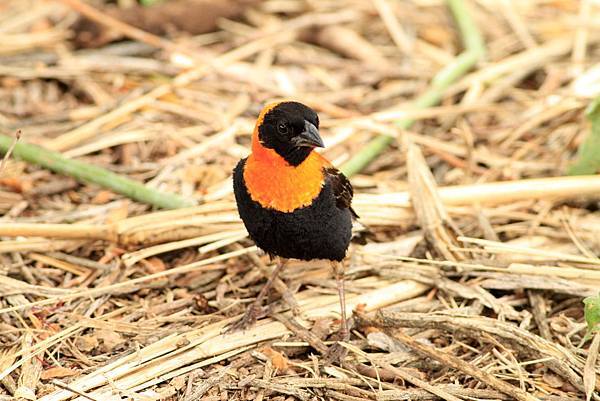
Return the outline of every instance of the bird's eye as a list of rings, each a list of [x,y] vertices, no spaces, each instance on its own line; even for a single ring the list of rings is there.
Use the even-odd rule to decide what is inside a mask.
[[[277,128],[279,133],[283,135],[286,135],[288,132],[288,127],[286,123],[282,122],[278,124]]]

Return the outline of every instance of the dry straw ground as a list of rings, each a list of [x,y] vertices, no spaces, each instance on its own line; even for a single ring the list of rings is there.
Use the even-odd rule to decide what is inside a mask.
[[[20,144],[36,144],[166,192],[177,193],[193,207],[162,211],[94,184],[87,184],[11,157],[0,174],[0,399],[77,400],[563,400],[600,399],[596,359],[600,337],[586,340],[581,298],[597,294],[600,286],[600,176],[563,177],[589,127],[583,109],[600,89],[600,6],[592,0],[324,0],[228,1],[221,11],[207,0],[188,0],[174,21],[163,8],[157,30],[95,1],[92,10],[79,1],[6,0],[0,1],[0,131],[7,136],[21,130]],[[313,106],[320,114],[327,156],[350,173],[357,172],[366,157],[392,143],[376,160],[351,178],[356,189],[355,206],[363,224],[347,258],[348,302],[355,311],[349,352],[342,366],[326,364],[324,357],[339,325],[335,284],[325,263],[296,263],[288,267],[271,298],[272,312],[248,332],[222,335],[223,328],[240,315],[259,290],[272,264],[248,241],[232,201],[230,171],[247,152],[253,121],[263,102],[288,96]],[[288,288],[293,292],[303,312],[294,318],[278,295]],[[74,24],[82,11],[108,25]]]

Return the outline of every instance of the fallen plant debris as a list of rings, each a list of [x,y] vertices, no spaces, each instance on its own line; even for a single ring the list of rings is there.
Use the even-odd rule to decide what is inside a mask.
[[[146,6],[134,4],[127,8],[109,5],[102,10],[103,14],[155,35],[164,35],[174,31],[187,33],[191,35],[199,35],[215,31],[221,18],[235,18],[241,16],[246,8],[258,2],[254,0],[223,0],[216,2],[208,0],[169,0]],[[100,47],[123,38],[122,34],[111,29],[98,21],[94,21],[82,16],[74,23],[75,42],[79,47],[92,48]],[[68,0],[64,3],[77,6],[79,2]]]
[[[588,168],[568,177],[578,160],[594,160],[595,121],[598,92],[597,67],[600,56],[600,8],[593,1],[541,0],[491,2],[478,0],[413,1],[166,1],[127,10],[134,1],[0,1],[0,145],[4,157],[0,184],[0,399],[61,400],[472,400],[600,400],[596,301],[600,284],[600,177]],[[271,292],[269,314],[243,333],[224,333],[255,298],[274,264],[248,240],[233,203],[231,173],[236,161],[247,155],[254,121],[264,103],[290,97],[318,111],[327,158],[350,174],[355,193],[353,204],[362,222],[348,256],[346,283],[351,336],[343,345],[349,352],[339,365],[324,360],[340,325],[335,281],[326,262],[291,262]],[[181,202],[156,211],[162,205],[113,186],[119,181],[141,186],[153,194],[175,194]],[[285,299],[293,291],[300,313],[294,316]],[[76,176],[90,167],[91,181]],[[214,13],[199,3],[224,8]],[[170,10],[184,10],[185,19]]]
[[[569,174],[573,175],[590,174],[596,174],[600,172],[600,97],[598,97],[587,108],[586,113],[591,124],[591,130],[579,147],[578,158],[576,162],[568,169]]]
[[[587,324],[587,332],[586,337],[592,334],[600,328],[600,295],[597,296],[591,296],[587,297],[583,300],[584,306],[585,304],[584,311],[585,320]]]
[[[96,184],[137,201],[162,208],[173,209],[193,206],[195,202],[190,199],[186,199],[171,193],[160,192],[105,169],[89,164],[66,158],[59,153],[50,151],[35,145],[19,143],[5,135],[0,135],[0,151],[8,155],[14,152],[14,156],[29,163],[36,164],[60,174],[71,176],[82,182]]]

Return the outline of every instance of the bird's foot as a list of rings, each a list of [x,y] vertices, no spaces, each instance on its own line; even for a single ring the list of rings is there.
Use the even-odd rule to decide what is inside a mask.
[[[296,305],[291,308],[291,309],[293,316],[297,318],[302,316],[302,309],[297,305]]]
[[[348,327],[347,322],[342,322],[341,329],[333,336],[338,340],[334,344],[330,346],[327,352],[324,357],[327,364],[334,364],[342,365],[343,362],[348,353],[348,349],[339,342],[348,342],[350,339],[350,333]]]
[[[300,316],[302,311],[292,292],[288,289],[282,294],[282,297],[285,302],[290,308],[294,317],[296,317]]]
[[[328,365],[332,364],[336,364],[341,366],[348,353],[348,349],[341,344],[340,342],[336,342],[330,346],[327,352],[324,356],[325,364]]]
[[[232,333],[238,331],[244,331],[252,326],[256,323],[257,319],[266,316],[265,310],[258,304],[252,303],[248,308],[244,314],[241,319],[232,324],[226,331],[226,333]]]

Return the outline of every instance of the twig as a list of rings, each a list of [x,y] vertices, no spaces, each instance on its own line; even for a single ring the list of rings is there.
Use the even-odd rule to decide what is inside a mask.
[[[539,358],[544,358],[548,368],[566,379],[578,389],[583,390],[583,381],[576,371],[583,369],[583,365],[568,351],[562,347],[508,323],[485,317],[457,316],[447,316],[434,314],[382,312],[374,319],[370,319],[361,314],[356,316],[359,324],[365,326],[374,326],[386,329],[402,327],[419,328],[429,328],[467,335],[480,337],[484,332],[509,342],[525,352]]]
[[[431,82],[430,88],[415,100],[412,107],[416,109],[423,109],[439,103],[446,89],[475,65],[485,55],[485,46],[480,33],[462,0],[448,0],[448,5],[453,14],[460,31],[466,50],[455,58],[454,62],[438,72]],[[394,136],[380,135],[365,145],[364,149],[342,165],[341,169],[346,175],[351,176],[361,171],[393,142]],[[414,119],[403,119],[395,122],[400,129],[409,129],[415,121]]]
[[[250,385],[255,387],[267,389],[274,392],[284,394],[290,395],[303,401],[308,401],[312,398],[309,392],[293,386],[271,382],[271,381],[260,379],[255,379],[250,382]]]
[[[554,177],[456,186],[438,187],[439,197],[445,205],[494,204],[507,203],[533,199],[576,198],[597,197],[600,192],[600,176],[578,176],[574,177]],[[174,222],[188,221],[202,211],[204,206],[172,211],[162,211],[126,219],[119,222],[116,228],[105,225],[95,226],[74,224],[0,223],[0,236],[37,236],[53,238],[64,238],[101,239],[113,241],[123,245],[148,241],[149,233],[153,232],[152,223],[167,221]],[[354,202],[358,211],[367,223],[372,213],[373,208],[390,207],[406,210],[404,217],[413,218],[410,195],[408,191],[383,194],[356,194]],[[160,241],[154,238],[155,243],[177,240],[182,242],[165,245],[155,249],[170,250],[179,249],[179,245],[192,246],[195,242],[183,242],[187,238],[179,234],[177,237],[164,236]],[[133,252],[124,257],[127,265],[129,258],[140,254],[144,257],[155,254],[148,247],[142,251]],[[135,229],[140,227],[144,227],[141,233]],[[585,263],[589,263],[588,259],[583,259]],[[2,139],[0,135],[0,152]],[[222,210],[228,212],[233,209]],[[115,234],[119,237],[114,239]]]
[[[405,369],[397,368],[388,363],[384,362],[375,362],[381,366],[404,380],[433,394],[445,400],[450,401],[460,401],[461,399],[451,394],[436,386],[434,386],[428,383],[409,373]]]
[[[289,331],[280,323],[268,319],[262,320],[246,331],[227,334],[222,334],[226,320],[210,324],[202,328],[171,335],[149,345],[136,352],[123,355],[112,362],[89,373],[69,385],[85,390],[95,388],[94,395],[105,390],[101,387],[113,380],[120,388],[138,390],[149,386],[154,382],[148,378],[163,378],[192,363],[197,366],[210,363],[211,358],[220,358],[230,352],[237,352],[247,346],[287,335]],[[389,284],[391,281],[375,280],[371,289],[358,296],[352,296],[348,301],[348,306],[353,308],[363,303],[367,312],[414,296],[423,292],[426,288],[409,281],[400,281]],[[309,298],[301,296],[303,309],[307,319],[313,320],[318,317],[329,317],[336,314],[338,302],[336,295],[315,296],[313,293]],[[70,399],[71,394],[65,391],[56,391],[39,399],[45,401],[58,401]],[[180,346],[182,340],[190,341],[186,346]],[[252,385],[260,386],[262,384],[252,382]],[[206,264],[215,263],[214,259]]]
[[[594,391],[596,387],[596,372],[595,368],[598,355],[598,351],[600,346],[600,333],[595,333],[592,343],[588,351],[588,356],[585,364],[583,378],[584,382],[584,386],[586,397],[586,401],[590,400]]]
[[[98,399],[78,390],[73,388],[62,382],[58,380],[53,380],[52,383],[59,388],[69,391],[75,394],[79,395],[79,396],[92,401],[99,401]]]
[[[289,330],[302,340],[308,342],[310,346],[317,350],[320,354],[325,355],[329,349],[323,342],[320,338],[310,331],[305,328],[293,318],[289,318],[282,314],[273,314],[272,318],[278,321],[283,324]]]
[[[455,356],[419,342],[397,329],[392,332],[390,331],[386,334],[395,339],[427,358],[433,359],[439,362],[444,366],[449,366],[477,379],[478,380],[520,401],[538,401],[537,398],[510,384],[497,378],[491,374],[482,370],[471,364]],[[369,325],[377,325],[377,321],[370,320],[365,317],[363,317],[365,323]],[[394,367],[388,366],[384,366],[389,369]]]
[[[24,223],[11,223],[0,223],[0,233],[6,236],[13,237],[18,237],[22,236],[29,237],[41,237],[71,239],[86,239],[105,240],[117,243],[118,235],[115,227],[109,224],[105,225],[77,224],[46,224]]]
[[[18,130],[15,135],[14,139],[5,153],[3,158],[0,164],[0,174],[4,169],[6,164],[9,158],[21,136],[21,130]]]
[[[183,198],[175,194],[156,191],[142,184],[111,172],[105,169],[75,160],[67,159],[60,154],[35,145],[23,143],[15,144],[12,138],[5,135],[0,135],[0,152],[6,154],[13,148],[15,157],[40,166],[60,174],[68,175],[82,182],[96,184],[140,202],[167,209],[172,209],[192,206],[196,203],[192,200]]]
[[[232,367],[224,367],[217,373],[212,376],[201,382],[201,384],[197,386],[192,394],[185,398],[186,401],[197,400],[199,399],[214,386],[219,383]]]
[[[158,48],[168,51],[175,52],[176,48],[175,44],[170,41],[132,26],[106,14],[78,0],[59,0],[64,4],[93,21],[106,26],[128,37]]]
[[[530,199],[570,198],[576,196],[589,196],[596,197],[600,192],[600,176],[575,176],[573,177],[555,177],[486,183],[471,185],[448,186],[439,188],[439,196],[446,205],[460,205],[480,203],[491,204],[507,203]],[[410,195],[407,191],[385,194],[358,194],[356,203],[370,205],[376,204],[380,206],[387,205],[410,207]]]
[[[590,16],[591,15],[592,1],[588,0],[583,0],[580,4],[578,27],[575,35],[571,57],[571,61],[578,66],[581,67],[584,62],[588,43]]]
[[[414,46],[411,43],[408,39],[407,36],[403,30],[401,25],[397,19],[392,8],[386,0],[374,0],[373,3],[392,39],[398,48],[405,54],[409,54]]]

